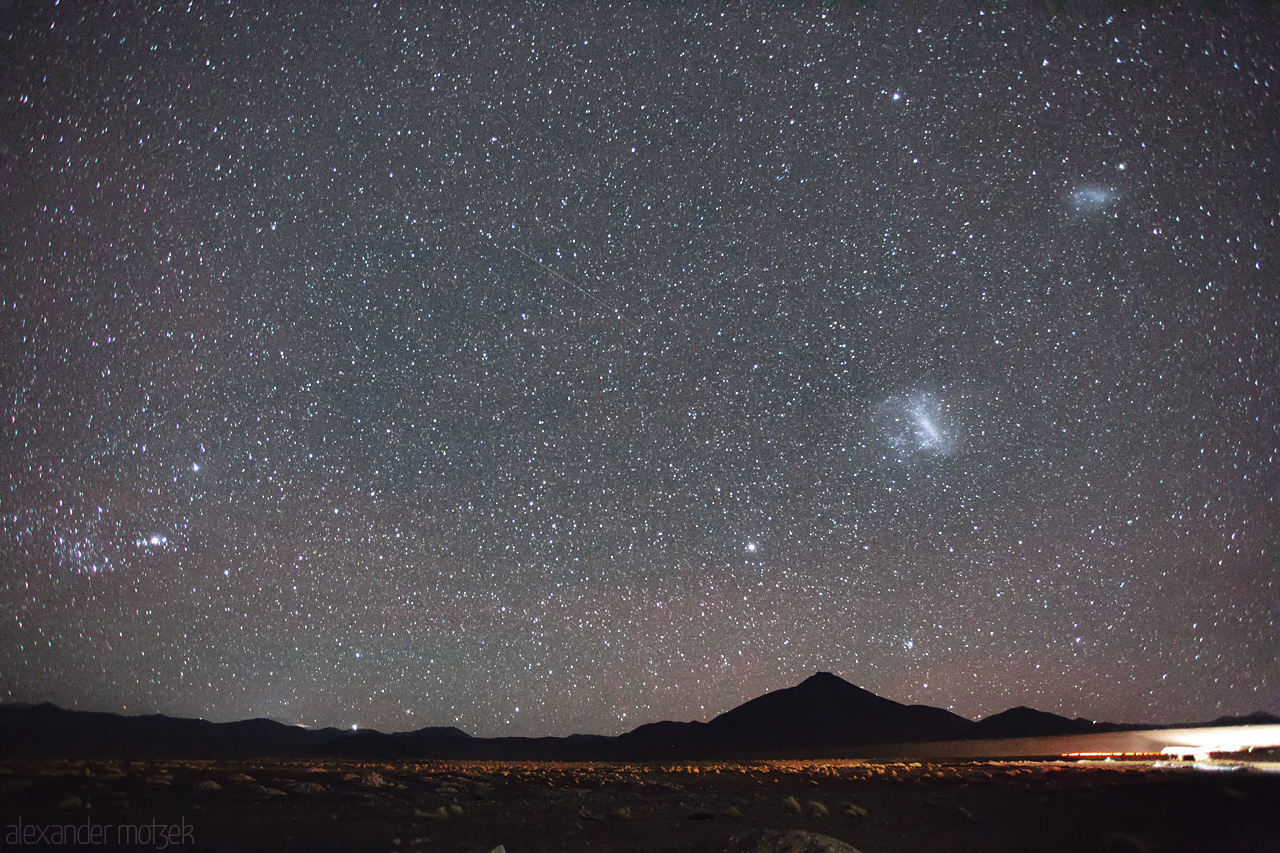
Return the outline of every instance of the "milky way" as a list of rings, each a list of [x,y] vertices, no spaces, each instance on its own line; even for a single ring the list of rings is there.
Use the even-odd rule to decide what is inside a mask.
[[[971,717],[1021,704],[1089,718],[1183,721],[1280,707],[1276,576],[1279,116],[1273,18],[1168,11],[1093,17],[963,7],[956,17],[897,17],[847,3],[808,8],[615,6],[183,3],[17,5],[4,43],[0,167],[3,240],[0,698],[106,710],[400,729],[454,724],[478,735],[616,733],[656,719],[702,719],[824,669],[897,701],[939,704]]]

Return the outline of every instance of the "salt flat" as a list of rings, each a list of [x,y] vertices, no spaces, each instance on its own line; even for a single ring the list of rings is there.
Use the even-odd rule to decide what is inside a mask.
[[[1279,850],[1271,809],[1280,798],[1280,778],[1248,763],[1202,765],[1153,761],[791,761],[636,764],[509,762],[434,762],[412,763],[147,760],[7,760],[0,768],[0,829],[101,826],[103,835],[145,825],[189,828],[184,850],[492,851],[678,851],[779,850],[778,834],[795,830],[846,843],[861,851]],[[1196,772],[1197,767],[1231,768],[1215,773]]]

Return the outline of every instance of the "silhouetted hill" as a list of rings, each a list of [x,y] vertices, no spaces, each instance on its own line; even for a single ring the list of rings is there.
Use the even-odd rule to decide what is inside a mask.
[[[0,706],[0,756],[237,758],[252,757],[383,759],[602,760],[717,759],[856,756],[860,748],[881,744],[1038,737],[1118,731],[1143,727],[1071,719],[1021,706],[975,723],[938,707],[900,704],[874,694],[829,673],[819,672],[798,685],[764,694],[705,722],[664,722],[649,723],[617,737],[578,735],[561,738],[476,738],[455,727],[428,727],[414,731],[387,734],[374,730],[308,729],[261,718],[221,724],[159,715],[134,716],[65,710],[52,705],[11,704]],[[1259,713],[1243,717],[1223,717],[1202,726],[1280,723],[1274,715]]]
[[[716,717],[707,726],[721,748],[731,753],[751,754],[762,753],[787,754],[811,753],[815,750],[832,750],[852,744],[935,741],[969,737],[975,723],[945,710],[926,706],[907,706],[876,695],[829,673],[819,672],[798,685],[763,695]]]
[[[255,719],[218,724],[203,720],[167,717],[163,715],[124,716],[110,713],[71,711],[47,703],[42,705],[0,706],[0,752],[8,755],[143,756],[180,756],[196,758],[219,758],[252,755],[275,757],[297,755],[328,741],[343,737],[346,733],[336,729],[310,730],[265,719]]]
[[[1082,734],[1098,731],[1098,727],[1091,721],[1081,718],[1073,719],[1023,706],[1019,706],[983,719],[974,724],[972,737],[986,739],[1021,737],[1033,737],[1070,734]]]
[[[690,758],[707,758],[717,754],[715,738],[708,733],[708,725],[699,721],[685,722],[662,721],[643,725],[616,738],[616,748],[620,757],[644,760],[679,757]]]
[[[471,738],[472,736],[468,733],[455,727],[426,727],[407,733],[411,736],[429,738]]]

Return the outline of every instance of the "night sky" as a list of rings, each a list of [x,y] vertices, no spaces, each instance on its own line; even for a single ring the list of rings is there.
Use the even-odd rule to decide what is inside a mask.
[[[205,2],[105,3],[8,3],[0,64],[0,392],[0,698],[88,709],[402,730],[453,724],[477,735],[614,734],[657,719],[704,719],[824,669],[896,701],[930,703],[974,718],[1020,704],[1098,719],[1166,723],[1280,708],[1277,490],[1280,486],[1280,16],[1152,3],[1131,14],[955,9],[945,15],[899,14],[852,6],[466,5]]]

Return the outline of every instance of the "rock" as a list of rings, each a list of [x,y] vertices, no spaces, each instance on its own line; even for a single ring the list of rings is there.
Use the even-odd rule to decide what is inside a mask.
[[[489,853],[506,853],[505,847],[502,845],[498,845],[490,850]]]
[[[463,810],[459,804],[455,803],[450,803],[448,806],[448,810],[451,815],[456,816],[463,816]]]
[[[68,795],[57,804],[56,808],[60,810],[79,809],[85,807],[80,797],[76,795]]]
[[[630,820],[632,816],[631,808],[623,806],[625,807],[620,807],[611,812],[610,817],[616,820]]]
[[[731,806],[726,812],[726,816],[730,818],[739,819],[745,815],[735,806]]]
[[[227,780],[242,783],[247,783],[251,784],[257,781],[255,778],[244,773],[234,773],[229,776]]]
[[[794,830],[784,833],[779,831],[772,830],[750,834],[732,839],[724,853],[860,853],[857,849],[837,839],[816,833]]]
[[[784,810],[799,815],[803,813],[803,809],[801,805],[794,796],[789,796],[782,801],[782,803]]]
[[[974,816],[966,807],[961,805],[956,807],[956,813],[963,819],[971,823],[975,823],[978,821]]]
[[[314,795],[327,793],[328,789],[324,785],[314,782],[307,781],[298,783],[293,786],[292,791],[298,794]]]
[[[807,808],[807,816],[816,819],[823,819],[829,817],[829,811],[825,805],[817,801],[809,801]]]
[[[200,780],[193,785],[193,789],[197,792],[202,793],[214,793],[222,790],[222,786],[214,780]]]
[[[1125,833],[1113,833],[1107,838],[1104,849],[1107,853],[1150,853],[1152,847],[1144,841],[1132,835]]]
[[[858,806],[850,802],[846,802],[842,804],[841,815],[848,818],[857,819],[866,817],[868,813],[865,809]]]
[[[359,778],[360,783],[366,787],[383,787],[388,784],[382,775],[374,771],[365,774]]]
[[[591,810],[585,806],[583,806],[577,812],[578,816],[586,820],[595,821],[599,821],[603,820],[603,816]]]
[[[414,809],[414,816],[419,819],[438,820],[445,820],[449,818],[449,813],[445,807],[442,806],[433,811],[429,811],[418,809]]]
[[[248,786],[250,792],[259,797],[263,797],[286,796],[285,792],[278,789],[264,786],[260,784],[254,784]]]

